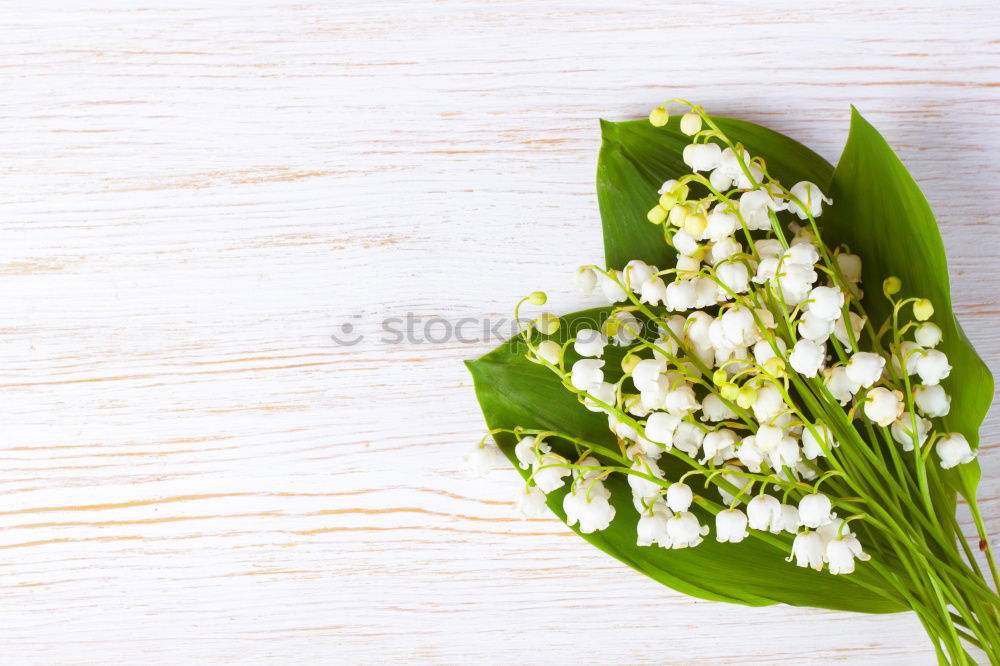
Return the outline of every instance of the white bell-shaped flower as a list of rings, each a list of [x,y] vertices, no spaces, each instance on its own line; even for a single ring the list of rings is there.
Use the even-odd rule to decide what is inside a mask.
[[[702,526],[695,515],[689,512],[681,512],[668,519],[667,525],[668,533],[671,543],[671,547],[675,549],[698,546],[703,540],[703,536],[709,532],[707,526]]]
[[[598,385],[603,382],[603,367],[605,363],[603,360],[593,359],[582,359],[575,362],[571,369],[570,380],[573,387],[581,391],[586,391]]]
[[[756,444],[761,451],[768,453],[776,449],[784,436],[784,430],[779,426],[771,425],[762,423],[759,427],[756,436]]]
[[[820,256],[818,249],[814,243],[806,241],[793,244],[786,250],[781,255],[783,265],[796,265],[811,269],[818,263]]]
[[[684,278],[691,278],[696,277],[701,269],[701,260],[684,254],[677,254],[677,277]]]
[[[524,486],[518,494],[515,507],[518,514],[524,519],[531,518],[541,518],[548,515],[549,509],[546,503],[546,495],[537,486]]]
[[[655,412],[649,415],[644,428],[646,438],[654,442],[664,445],[667,449],[671,448],[674,434],[681,421],[681,417],[663,412]]]
[[[764,189],[758,189],[741,194],[739,202],[739,211],[749,230],[771,230],[771,221],[768,213],[784,210],[784,205],[774,200],[770,194]]]
[[[624,440],[637,441],[639,436],[635,428],[624,421],[620,420],[615,414],[608,414],[608,419],[609,429],[619,438]]]
[[[474,446],[468,453],[465,458],[465,463],[468,470],[477,475],[484,475],[493,469],[502,466],[506,464],[506,459],[495,442],[488,440]]]
[[[670,283],[666,287],[666,299],[665,304],[668,309],[672,311],[685,311],[694,308],[697,296],[693,282],[689,280],[682,280]]]
[[[770,258],[778,259],[784,251],[784,246],[776,239],[770,238],[755,241],[754,248],[761,259]]]
[[[520,469],[526,470],[539,464],[541,455],[551,452],[551,446],[544,442],[538,443],[536,438],[532,436],[526,436],[519,440],[515,447],[515,456],[519,462]]]
[[[736,445],[739,439],[735,432],[725,428],[707,433],[702,443],[703,454],[702,463],[713,459],[717,465],[735,456]]]
[[[943,338],[943,334],[940,328],[932,322],[927,321],[919,325],[914,332],[914,338],[917,344],[926,348],[932,348],[937,346]]]
[[[722,467],[729,472],[721,475],[723,480],[729,483],[741,493],[741,499],[743,496],[743,491],[748,491],[753,481],[738,475],[744,471],[733,463],[727,463]],[[718,490],[724,504],[740,503],[742,499],[738,500],[726,490],[720,486]]]
[[[776,497],[764,494],[754,497],[747,505],[747,511],[748,523],[750,528],[759,530],[770,531],[772,526],[780,522],[781,515],[781,504]]]
[[[655,390],[657,381],[662,374],[666,372],[667,364],[665,360],[655,358],[651,359],[642,359],[633,367],[631,375],[633,383],[638,390]]]
[[[930,421],[918,416],[914,417],[910,411],[904,411],[897,420],[892,423],[890,429],[891,434],[894,440],[902,445],[904,451],[912,451],[914,448],[914,439],[916,439],[917,444],[922,445],[926,440],[933,426]],[[916,423],[916,429],[914,432],[914,419]]]
[[[779,259],[774,257],[765,257],[758,263],[756,271],[752,281],[757,284],[764,284],[775,279],[779,268]]]
[[[606,300],[611,304],[628,300],[628,294],[620,283],[624,284],[624,278],[620,271],[610,271],[618,281],[616,281],[603,273],[596,273],[598,287]]]
[[[861,385],[850,378],[844,366],[836,366],[826,372],[826,387],[834,397],[841,405],[845,405],[851,401],[856,393],[860,390]]]
[[[857,283],[861,281],[862,273],[862,263],[860,257],[857,255],[846,253],[840,253],[835,257],[841,272],[846,280],[852,283]]]
[[[907,375],[913,375],[917,373],[917,360],[924,352],[923,348],[911,341],[903,341],[897,353],[892,356],[891,360],[891,364],[896,374],[900,375],[904,374],[903,366],[905,363]]]
[[[671,517],[671,513],[664,501],[660,499],[653,503],[651,507],[641,512],[637,527],[637,546],[650,546],[657,544],[665,548],[670,548],[670,541],[667,529],[667,521]]]
[[[746,293],[749,289],[749,272],[745,264],[738,262],[729,262],[720,264],[716,269],[716,275],[719,281],[731,292],[737,294]],[[730,298],[727,293],[726,298]]]
[[[826,197],[815,184],[807,181],[801,181],[793,186],[790,191],[793,198],[789,200],[788,209],[801,219],[807,219],[810,215],[815,218],[821,215],[823,203],[831,204],[832,200]]]
[[[677,427],[674,433],[672,445],[692,457],[696,455],[706,434],[697,425],[682,420]]]
[[[727,237],[716,242],[711,245],[705,257],[705,262],[714,266],[743,252],[743,248],[739,241],[732,237]]]
[[[672,414],[683,416],[700,408],[700,404],[697,400],[693,388],[687,384],[682,384],[666,394],[662,407]]]
[[[634,496],[649,500],[658,496],[662,488],[661,484],[646,477],[663,480],[664,475],[655,460],[642,456],[636,456],[630,469],[637,473],[626,475]]]
[[[718,144],[712,143],[705,143],[703,144],[690,144],[685,147],[682,152],[682,158],[685,164],[695,172],[714,170],[720,166],[722,161],[722,149]]]
[[[701,308],[710,306],[715,304],[722,300],[720,297],[720,288],[711,278],[705,277],[694,278],[695,292],[696,296],[695,307]]]
[[[933,418],[945,417],[950,411],[951,398],[945,391],[943,387],[938,384],[930,386],[922,385],[917,385],[914,389],[914,399],[918,408],[925,416]]]
[[[667,490],[666,499],[667,506],[674,512],[683,512],[689,509],[693,500],[693,491],[688,485],[678,482],[669,486]]]
[[[826,319],[818,316],[812,312],[808,311],[800,318],[797,328],[798,334],[803,338],[822,344],[826,342],[836,329],[836,320]]]
[[[639,299],[641,303],[652,305],[661,305],[665,303],[667,296],[667,286],[663,279],[659,277],[652,277],[640,285],[639,292]]]
[[[827,524],[833,520],[831,500],[824,494],[820,493],[814,493],[803,497],[800,501],[798,507],[800,517],[803,525],[814,529]]]
[[[722,204],[716,206],[713,210],[707,217],[707,226],[701,237],[713,243],[718,243],[731,236],[740,228],[739,218],[734,214],[726,211]]]
[[[878,381],[881,376],[886,363],[885,359],[878,354],[867,352],[858,352],[853,354],[846,367],[847,376],[853,381],[866,388],[871,386]]]
[[[802,303],[807,297],[818,277],[816,271],[806,266],[792,263],[780,264],[776,278],[777,284],[780,289],[782,298],[787,305],[793,306]]]
[[[945,354],[935,349],[926,350],[922,355],[916,357],[915,365],[916,369],[916,373],[920,376],[922,383],[926,385],[935,385],[950,375],[951,367]]]
[[[707,395],[702,401],[702,416],[700,420],[710,422],[718,422],[737,418],[737,414],[718,396],[713,393]]]
[[[802,433],[802,446],[803,454],[807,459],[812,460],[820,456],[824,456],[823,447],[825,446],[828,450],[836,446],[832,433],[826,425],[820,424],[816,424],[812,428],[806,427]]]
[[[574,349],[580,356],[595,357],[599,357],[603,356],[605,348],[608,343],[608,338],[602,333],[594,329],[585,328],[578,331],[574,343]]]
[[[565,485],[563,479],[571,473],[570,469],[564,466],[568,463],[563,457],[553,453],[543,454],[533,467],[533,481],[545,493],[547,494]]]
[[[797,535],[792,544],[792,554],[789,561],[794,557],[797,566],[802,567],[808,567],[821,572],[824,563],[825,547],[822,539],[817,532],[802,532]]]
[[[563,505],[569,527],[579,523],[580,532],[587,534],[606,529],[615,515],[615,508],[608,502],[610,495],[601,482],[574,487],[564,498]]]
[[[641,260],[635,259],[628,262],[623,271],[624,283],[634,291],[638,291],[639,287],[646,281],[653,277],[657,272],[657,268],[648,264]]]
[[[587,389],[587,396],[584,400],[583,404],[589,410],[593,412],[600,412],[608,409],[603,405],[615,406],[617,402],[617,386],[608,382],[602,382]]]
[[[759,422],[763,423],[771,421],[781,413],[787,409],[782,393],[773,383],[768,381],[761,384],[756,390],[756,398],[751,406],[754,415]]]
[[[823,286],[813,288],[808,297],[807,310],[818,317],[825,319],[836,320],[842,316],[841,308],[843,307],[845,300],[843,292],[836,288]]]
[[[788,359],[790,364],[795,371],[806,377],[815,377],[825,362],[825,347],[809,339],[801,339],[796,342]]]
[[[537,345],[537,356],[542,359],[553,365],[558,365],[562,354],[562,347],[557,342],[550,340],[544,340]]]
[[[690,341],[697,344],[703,344],[709,338],[709,329],[715,320],[711,315],[701,310],[696,310],[688,315],[683,325],[680,335]]]
[[[594,290],[598,283],[598,277],[597,273],[593,268],[587,267],[580,267],[574,276],[574,283],[577,289],[585,295],[590,295]]]
[[[718,512],[715,517],[716,525],[716,541],[726,543],[739,543],[749,535],[747,528],[748,519],[745,513],[738,509],[727,509]]]
[[[900,417],[904,410],[903,395],[899,392],[880,387],[876,387],[866,394],[863,409],[866,416],[874,422],[883,427],[887,427]]]
[[[692,255],[696,254],[700,247],[695,238],[689,233],[683,229],[679,229],[674,235],[672,239],[675,249],[682,255]]]
[[[777,520],[772,525],[770,531],[775,534],[779,533],[783,531],[793,534],[795,534],[802,523],[799,514],[799,510],[794,506],[785,504],[781,504]]]
[[[793,468],[801,461],[801,450],[797,441],[792,437],[787,435],[782,437],[777,446],[770,451],[766,452],[766,456],[769,464],[774,470],[782,470],[786,467]]]
[[[748,436],[743,439],[737,451],[737,457],[742,464],[752,473],[759,473],[761,470],[761,466],[764,461],[764,454],[757,445],[755,436]]]
[[[850,350],[852,346],[844,318],[841,316],[836,320],[833,334],[846,349]],[[860,335],[865,322],[865,318],[853,312],[849,312],[851,323],[851,327],[853,330],[853,338],[855,342],[860,342]]]
[[[642,331],[642,326],[638,319],[630,312],[624,311],[616,311],[605,321],[604,325],[611,342],[619,346],[626,346],[632,343]]]
[[[941,460],[941,464],[942,468],[947,469],[954,467],[959,464],[969,463],[975,458],[975,454],[965,436],[960,433],[954,432],[939,439],[936,445],[936,450]]]
[[[749,308],[738,306],[727,310],[719,319],[722,323],[724,337],[731,347],[747,346],[756,342],[758,335],[753,313]]]
[[[829,564],[829,572],[834,575],[854,573],[855,568],[855,559],[866,561],[870,559],[869,555],[863,552],[860,542],[853,534],[847,534],[840,538],[833,539],[826,544],[824,557]]]
[[[758,364],[763,366],[770,359],[776,357],[774,350],[770,341],[765,339],[754,344],[753,349],[753,355],[755,360]],[[787,344],[780,338],[774,338],[775,345],[780,351],[780,355],[784,355],[787,350]]]

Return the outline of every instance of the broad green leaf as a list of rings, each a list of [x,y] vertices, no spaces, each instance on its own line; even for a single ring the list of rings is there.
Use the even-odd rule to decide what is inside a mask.
[[[655,580],[681,592],[705,599],[758,606],[776,603],[875,613],[894,612],[907,609],[904,604],[883,598],[856,584],[859,580],[878,587],[883,587],[875,573],[863,564],[852,576],[835,576],[797,567],[783,560],[787,553],[752,537],[738,544],[718,544],[711,535],[698,548],[674,550],[637,546],[635,527],[638,519],[625,478],[614,474],[607,482],[617,514],[608,530],[581,536],[595,546]],[[477,395],[489,428],[511,428],[518,426],[556,430],[614,448],[618,446],[608,428],[606,415],[589,412],[562,386],[554,373],[523,358],[524,347],[517,337],[468,366],[473,376]],[[592,327],[606,316],[609,310],[590,310],[563,317],[563,326],[553,339],[564,340],[579,328]],[[517,470],[512,437],[496,437],[502,449]],[[562,506],[563,491],[549,496],[549,507],[565,522]],[[609,348],[605,368],[610,374],[620,363],[621,351]],[[672,468],[668,462],[665,469],[669,478],[676,478],[686,469],[681,462]],[[708,513],[698,513],[704,524],[712,520]],[[718,499],[712,490],[711,499]]]
[[[601,121],[602,142],[597,171],[597,189],[603,228],[606,264],[610,268],[621,268],[631,259],[640,259],[660,267],[673,265],[674,251],[664,242],[660,228],[646,221],[646,214],[658,201],[657,191],[664,181],[690,172],[681,159],[682,150],[691,140],[679,131],[678,118],[672,118],[666,126],[657,129],[646,120],[618,122]],[[769,172],[788,187],[805,179],[825,188],[833,174],[833,167],[821,157],[801,144],[772,130],[744,121],[718,117],[713,117],[719,128],[735,141],[743,143],[752,155],[764,157]]]
[[[947,429],[963,433],[974,447],[978,444],[978,431],[993,398],[993,378],[984,362],[979,358],[952,311],[947,265],[941,237],[931,208],[917,185],[882,136],[853,107],[850,135],[829,189],[833,204],[818,221],[827,243],[844,243],[863,259],[864,306],[877,327],[891,312],[891,306],[880,290],[883,279],[890,275],[898,276],[903,282],[902,295],[930,298],[936,308],[933,320],[943,330],[944,338],[938,348],[947,354],[953,368],[951,376],[941,383],[952,398],[951,411],[944,421]],[[944,474],[949,483],[966,497],[974,495],[979,477],[978,462],[958,467]]]

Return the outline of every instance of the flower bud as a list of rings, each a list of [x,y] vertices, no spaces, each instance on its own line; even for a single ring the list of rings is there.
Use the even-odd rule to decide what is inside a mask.
[[[663,107],[657,107],[650,112],[649,117],[650,123],[655,127],[661,127],[667,124],[669,117],[668,111]]]
[[[934,307],[930,300],[924,298],[916,301],[913,305],[913,311],[915,318],[919,321],[926,321],[934,314]]]
[[[723,398],[730,401],[736,400],[740,392],[740,387],[734,383],[729,382],[720,385],[720,392]]]
[[[667,218],[668,212],[662,205],[657,205],[648,211],[647,216],[648,221],[654,224],[662,224]]]
[[[785,365],[784,360],[775,356],[766,360],[763,365],[764,370],[773,377],[782,377],[785,373]]]
[[[757,401],[757,390],[750,386],[745,386],[740,388],[736,397],[736,401],[739,406],[744,409],[750,408]]]
[[[538,344],[537,353],[538,357],[553,365],[558,365],[561,356],[562,350],[561,346],[557,343],[551,340],[546,340]]]
[[[530,293],[527,298],[530,303],[537,306],[544,305],[547,301],[547,295],[543,292],[538,291]]]
[[[632,354],[626,354],[621,361],[621,367],[624,373],[629,374],[632,372],[641,360],[640,358]]]
[[[678,205],[671,208],[669,215],[669,220],[672,225],[678,227],[683,227],[687,216],[689,212],[686,207]]]
[[[680,121],[680,128],[682,133],[688,136],[692,136],[696,134],[701,130],[702,124],[702,119],[697,113],[688,113],[683,115]]]
[[[884,280],[883,285],[883,292],[886,296],[890,296],[900,292],[902,285],[901,280],[897,277],[891,276]]]
[[[560,326],[560,319],[557,317],[549,313],[543,313],[537,320],[535,324],[537,330],[544,335],[550,335],[556,332]]]
[[[705,230],[707,226],[707,220],[704,214],[698,213],[687,215],[684,222],[684,230],[693,236],[696,237],[700,236]]]

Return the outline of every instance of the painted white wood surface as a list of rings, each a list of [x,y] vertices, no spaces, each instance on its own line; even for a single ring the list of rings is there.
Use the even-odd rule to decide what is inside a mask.
[[[593,181],[599,118],[635,118],[666,97],[687,96],[718,112],[769,124],[836,160],[846,134],[849,106],[853,102],[880,128],[916,176],[940,216],[959,318],[995,373],[1000,367],[998,312],[1000,235],[997,5],[990,3],[852,1],[802,7],[789,3],[497,3],[495,2],[172,3],[2,4],[0,16],[0,661],[6,664],[275,662],[606,663],[931,663],[932,653],[912,616],[869,617],[796,608],[747,609],[689,599],[657,585],[592,549],[555,520],[521,522],[511,516],[512,471],[497,471],[482,481],[463,474],[461,457],[483,428],[462,359],[477,357],[498,342],[387,345],[379,342],[378,321],[387,316],[503,318],[520,295],[544,287],[558,312],[587,304],[569,290],[568,269],[600,258],[601,246]],[[995,411],[984,428],[984,508],[994,532],[1000,531],[1000,459]],[[347,321],[368,337],[355,346],[336,346],[330,338]]]

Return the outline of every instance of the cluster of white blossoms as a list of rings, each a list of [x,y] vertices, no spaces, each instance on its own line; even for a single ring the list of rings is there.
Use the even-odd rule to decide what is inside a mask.
[[[617,513],[605,481],[613,474],[625,474],[638,517],[636,532],[638,545],[671,549],[697,546],[712,530],[701,521],[714,514],[714,539],[735,544],[753,534],[788,535],[791,562],[835,574],[853,573],[856,561],[869,559],[849,523],[867,519],[867,509],[847,483],[872,450],[900,464],[923,465],[934,447],[942,469],[969,462],[975,455],[963,434],[946,432],[938,420],[949,413],[950,398],[941,384],[951,369],[946,355],[937,349],[943,333],[931,320],[934,306],[924,298],[896,298],[902,287],[898,278],[886,279],[883,289],[893,314],[877,331],[861,306],[862,260],[843,247],[829,248],[822,241],[815,220],[831,202],[814,183],[800,182],[787,189],[768,175],[765,162],[730,141],[698,107],[682,117],[679,127],[693,140],[682,153],[691,173],[664,183],[647,219],[662,228],[665,241],[677,251],[674,266],[658,267],[635,259],[618,271],[583,266],[575,276],[581,291],[600,294],[612,307],[610,316],[559,341],[549,338],[559,327],[559,320],[546,314],[525,332],[529,359],[552,369],[588,410],[606,413],[619,448],[586,442],[551,431],[516,429],[515,457],[529,479],[519,505],[528,516],[544,513],[546,495],[567,486],[562,505],[569,523],[586,533],[608,528]],[[654,126],[667,122],[663,107],[650,115]],[[478,457],[497,455],[484,439]],[[537,291],[527,301],[543,305],[546,297]]]

